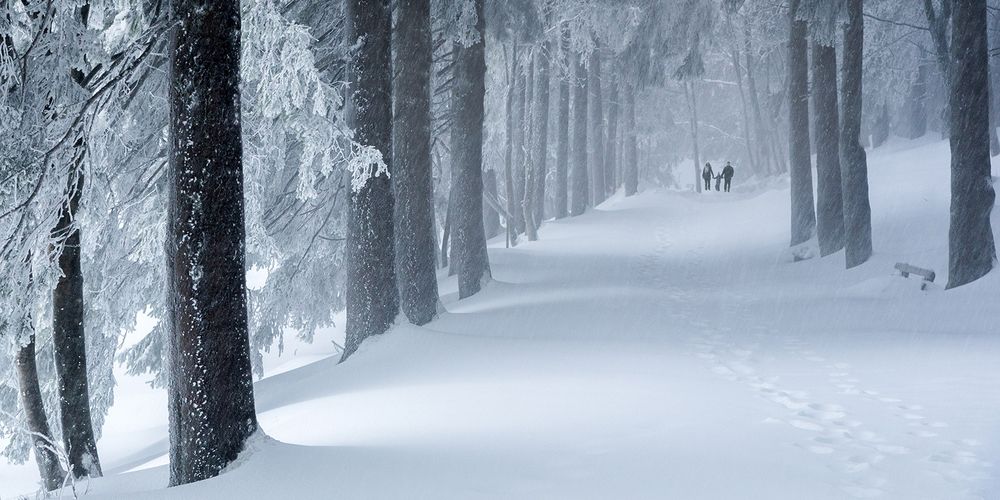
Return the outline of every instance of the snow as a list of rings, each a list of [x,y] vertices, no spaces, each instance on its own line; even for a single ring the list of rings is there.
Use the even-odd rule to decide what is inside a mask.
[[[402,326],[366,342],[348,362],[337,365],[330,339],[342,344],[343,331],[323,331],[312,346],[289,343],[282,357],[270,352],[255,390],[262,434],[253,439],[246,454],[220,478],[166,490],[166,395],[123,373],[99,448],[108,477],[88,484],[88,498],[387,498],[561,498],[974,499],[1000,496],[995,465],[1000,459],[1000,336],[1000,273],[946,293],[949,170],[947,141],[895,142],[869,154],[875,254],[871,262],[845,272],[842,254],[794,263],[788,247],[788,189],[742,190],[737,177],[733,193],[690,193],[650,190],[626,200],[620,194],[582,217],[545,223],[538,240],[505,250],[501,239],[490,244],[494,280],[480,294],[458,302],[455,280],[442,276],[441,290],[448,313],[425,327]],[[37,472],[29,465],[0,467],[0,499],[31,490]],[[923,291],[919,277],[901,278],[892,268],[899,261],[936,270],[937,282]]]

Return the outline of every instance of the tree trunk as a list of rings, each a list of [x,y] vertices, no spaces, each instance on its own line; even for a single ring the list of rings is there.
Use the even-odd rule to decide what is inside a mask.
[[[519,66],[516,80],[513,121],[514,132],[513,137],[514,160],[513,169],[513,182],[512,215],[514,221],[515,233],[519,234],[525,232],[524,214],[520,206],[524,197],[525,187],[525,167],[527,159],[526,153],[527,149],[526,144],[527,137],[526,128],[526,117],[525,113],[527,78],[525,74],[521,72]]]
[[[524,188],[522,192],[522,197],[518,200],[522,218],[525,222],[525,232],[529,241],[537,241],[537,226],[534,217],[532,202],[536,183],[535,179],[534,140],[536,134],[534,129],[535,103],[534,99],[535,81],[535,55],[532,51],[529,55],[530,62],[527,74],[524,115],[524,127],[527,132],[524,144],[526,161],[523,170],[523,178]]]
[[[31,333],[26,344],[18,349],[15,361],[20,400],[23,408],[28,429],[32,434],[31,439],[36,461],[42,481],[46,490],[50,491],[58,489],[63,483],[64,473],[55,450],[56,444],[49,426],[43,402],[38,376],[36,361],[36,350],[35,335]]]
[[[81,138],[74,146],[77,154],[67,180],[66,199],[60,212],[60,218],[52,233],[52,238],[63,242],[58,257],[60,275],[52,294],[53,344],[58,381],[60,412],[63,440],[73,476],[77,478],[88,477],[100,477],[102,473],[97,450],[90,409],[86,343],[84,318],[85,314],[83,291],[84,282],[81,263],[81,232],[75,221],[84,185],[83,160],[83,142]]]
[[[837,71],[836,48],[813,43],[813,78],[812,87],[813,105],[815,112],[817,188],[816,210],[818,242],[821,256],[825,256],[841,250],[844,246],[844,217],[839,142],[839,120],[837,88]]]
[[[608,116],[608,124],[605,157],[605,189],[607,193],[614,194],[616,190],[615,177],[615,173],[618,167],[617,163],[617,143],[620,100],[619,84],[612,79],[609,83]]]
[[[743,124],[745,145],[747,152],[747,156],[752,172],[756,173],[760,173],[760,168],[752,144],[750,116],[746,93],[743,82],[743,73],[740,61],[739,51],[734,40],[731,50],[731,59],[740,97],[741,113]],[[757,142],[763,142],[759,136]]]
[[[574,61],[575,72],[574,105],[574,143],[572,173],[572,189],[571,208],[570,212],[572,216],[582,215],[585,211],[589,200],[588,177],[588,154],[587,139],[588,117],[588,73],[581,56],[577,54]]]
[[[388,175],[374,175],[358,189],[353,189],[349,199],[346,260],[348,286],[346,296],[346,336],[342,362],[354,353],[366,338],[383,333],[391,326],[399,312],[399,295],[396,282],[393,221],[389,214],[394,213],[393,189]],[[348,69],[351,94],[347,100],[347,118],[355,133],[354,139],[361,147],[372,148],[382,155],[383,160],[391,173],[392,124],[391,17],[388,0],[348,0],[347,5],[347,39],[360,41]],[[460,216],[457,211],[451,215]]]
[[[683,82],[686,97],[688,102],[690,119],[690,123],[692,142],[692,150],[694,166],[695,182],[696,190],[698,193],[702,192],[702,184],[700,181],[700,159],[698,139],[698,122],[696,92],[694,81],[690,82],[690,90],[688,81]]]
[[[596,206],[606,200],[605,177],[604,118],[601,65],[600,46],[596,45],[590,56],[589,87],[591,130],[591,141],[593,148],[591,180],[592,205]]]
[[[547,174],[548,136],[550,96],[550,59],[552,51],[551,43],[548,39],[543,43],[541,51],[538,55],[537,70],[537,88],[536,93],[537,103],[533,130],[535,140],[534,145],[535,181],[532,205],[533,213],[533,218],[537,227],[544,219],[545,183]]]
[[[871,218],[866,153],[860,142],[862,115],[862,103],[863,49],[864,37],[863,0],[847,0],[849,22],[844,29],[843,66],[842,70],[843,114],[840,143],[840,148],[843,188],[843,203],[845,238],[845,253],[846,267],[850,269],[867,261],[872,253]]]
[[[952,288],[972,282],[987,274],[992,268],[996,259],[995,246],[990,216],[995,200],[995,193],[992,185],[989,143],[989,125],[988,108],[989,90],[988,72],[984,70],[988,63],[987,40],[987,0],[966,0],[955,4],[953,18],[951,101],[951,126],[950,145],[952,154],[951,165],[951,216],[949,236],[949,281],[947,287]]]
[[[514,109],[518,66],[517,59],[517,42],[512,42],[512,54],[510,72],[508,80],[508,90],[506,98],[506,136],[505,167],[504,176],[507,213],[505,219],[508,245],[517,245],[517,229],[513,215],[515,211],[515,192],[513,184],[513,164],[515,160],[515,153],[514,138],[516,129],[521,125],[515,121]]]
[[[927,76],[929,71],[927,63],[921,62],[918,66],[914,75],[914,79],[910,86],[907,100],[908,122],[907,136],[911,139],[915,139],[924,136],[927,130]]]
[[[487,202],[487,196],[498,201],[498,183],[495,169],[488,169],[484,175],[484,204],[483,202],[484,217],[483,221],[485,237],[488,239],[492,238],[500,234],[500,215],[491,203]]]
[[[433,185],[431,157],[431,103],[430,86],[432,56],[430,0],[398,0],[396,5],[398,18],[392,43],[396,47],[393,90],[392,158],[394,170],[391,182],[394,196],[394,212],[395,260],[400,307],[412,324],[424,325],[437,315],[438,293],[434,254]]]
[[[455,238],[459,244],[454,247],[452,258],[459,261],[458,281],[460,298],[465,298],[479,292],[482,286],[491,277],[482,218],[482,148],[486,68],[485,57],[485,30],[483,0],[474,0],[477,23],[475,27],[480,39],[467,47],[459,43],[455,47],[454,79],[452,92],[453,125],[451,131],[453,186],[455,209]]]
[[[806,37],[808,28],[807,22],[796,20],[796,13],[800,0],[790,0],[790,34],[788,51],[789,91],[789,151],[791,206],[791,246],[799,245],[811,239],[815,232],[816,218],[814,206],[809,128],[808,47]]]
[[[170,40],[170,126],[167,255],[169,357],[170,485],[180,485],[216,476],[237,457],[258,427],[255,415],[247,321],[244,210],[240,100],[240,6],[237,0],[218,0],[208,5],[199,0],[172,0],[170,17],[178,21]]]
[[[625,111],[625,124],[623,132],[623,164],[624,190],[626,196],[631,196],[637,193],[638,185],[638,168],[636,130],[635,113],[635,87],[631,84],[626,84],[625,91],[626,96]]]
[[[555,193],[554,197],[555,215],[556,219],[565,218],[568,214],[568,180],[569,148],[569,115],[570,93],[570,80],[575,78],[569,62],[569,33],[566,23],[563,23],[561,28],[560,49],[561,66],[564,72],[561,76],[559,83],[559,94],[558,141],[555,180]]]

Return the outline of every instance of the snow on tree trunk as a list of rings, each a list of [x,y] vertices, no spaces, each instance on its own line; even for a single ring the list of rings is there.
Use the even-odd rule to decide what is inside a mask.
[[[523,170],[523,178],[524,186],[518,207],[521,212],[521,216],[525,223],[525,232],[529,241],[537,241],[537,224],[534,218],[533,207],[533,198],[536,181],[535,157],[534,152],[536,134],[534,129],[536,112],[535,105],[535,64],[536,53],[532,52],[528,54],[530,60],[527,74],[524,115],[524,127],[527,132],[524,144],[525,154],[525,162]]]
[[[359,160],[376,172],[357,187],[353,187],[349,201],[346,252],[347,282],[346,305],[346,337],[342,360],[346,360],[367,337],[383,333],[391,326],[399,311],[399,297],[396,284],[393,220],[394,202],[389,175],[379,175],[375,163],[384,162],[387,173],[391,173],[391,147],[392,125],[391,94],[392,71],[390,58],[391,16],[388,1],[349,0],[347,4],[347,39],[356,45],[348,70],[350,89],[347,105],[348,120],[354,131],[354,140],[373,156]],[[354,180],[358,180],[358,173],[354,171]],[[451,212],[455,216],[461,212]]]
[[[84,186],[83,163],[83,144],[81,139],[74,145],[79,155],[74,159],[67,182],[66,199],[60,211],[60,218],[52,233],[53,239],[62,241],[58,261],[60,276],[53,291],[52,302],[53,343],[58,381],[60,414],[63,441],[74,478],[102,476],[90,410],[87,356],[84,317],[84,281],[81,262],[81,232],[76,223],[76,215]]]
[[[452,259],[458,261],[459,298],[468,297],[478,292],[490,276],[490,271],[482,218],[482,158],[486,63],[485,58],[485,23],[483,7],[483,0],[474,0],[476,23],[474,29],[476,37],[468,46],[462,43],[455,44],[454,79],[452,93],[453,124],[451,130],[453,193],[455,224],[454,238],[457,244],[453,248]]]
[[[570,82],[575,76],[569,61],[569,33],[565,23],[562,24],[559,48],[560,56],[564,73],[560,75],[559,92],[558,140],[555,179],[555,191],[554,195],[555,219],[565,218],[568,214],[568,196],[569,136]]]
[[[28,429],[32,434],[31,438],[36,462],[45,489],[51,491],[57,489],[63,484],[64,473],[54,449],[55,444],[45,411],[39,381],[36,360],[36,346],[34,334],[30,334],[27,342],[17,350],[15,361],[20,400],[25,415],[25,419]]]
[[[635,87],[629,83],[626,87],[625,120],[625,126],[623,132],[623,171],[625,195],[630,196],[637,193],[638,185],[637,146],[635,114]]]
[[[839,120],[837,88],[836,48],[813,43],[813,72],[812,93],[815,118],[817,189],[816,208],[818,241],[821,257],[837,252],[844,247],[844,218],[839,143]]]
[[[588,116],[588,72],[582,60],[582,56],[577,54],[574,59],[575,76],[574,83],[574,115],[573,132],[574,138],[571,183],[571,200],[570,215],[575,216],[582,215],[585,211],[589,200],[588,177],[588,144],[587,140]]]
[[[848,0],[847,4],[849,21],[844,30],[843,66],[842,71],[842,106],[843,112],[840,145],[841,166],[842,170],[846,268],[850,269],[867,261],[872,253],[871,218],[866,153],[860,142],[862,114],[863,45],[864,39],[863,0]]]
[[[396,7],[398,19],[392,42],[396,49],[393,90],[394,122],[392,128],[392,145],[394,212],[395,259],[400,306],[411,323],[423,326],[437,315],[438,293],[434,254],[433,187],[431,155],[431,103],[430,86],[432,55],[430,0],[399,0]]]
[[[952,48],[950,148],[952,153],[951,166],[951,216],[949,236],[949,289],[978,280],[991,270],[996,259],[995,244],[990,219],[995,197],[991,176],[988,105],[989,93],[987,37],[987,0],[968,0],[954,3]]]
[[[589,88],[591,130],[590,135],[593,148],[593,155],[591,159],[591,181],[592,205],[598,205],[606,199],[605,176],[604,118],[602,84],[600,47],[596,46],[590,55]]]
[[[527,119],[525,111],[527,78],[518,66],[515,88],[515,96],[513,104],[513,140],[514,160],[512,172],[513,178],[513,185],[512,216],[516,233],[525,233],[525,224],[524,215],[521,209],[521,203],[524,197],[525,183],[525,166],[527,159],[526,153],[527,147],[526,121]]]
[[[240,6],[237,0],[218,0],[209,4],[196,0],[172,0],[171,16],[178,24],[171,35],[169,51],[170,81],[169,89],[170,123],[167,255],[169,370],[170,485],[186,484],[218,475],[242,450],[247,439],[257,430],[249,353],[245,272],[245,236],[240,102]]]
[[[807,22],[796,20],[796,13],[800,0],[792,0],[790,4],[790,30],[788,51],[789,91],[789,158],[791,205],[791,245],[795,246],[810,240],[815,232],[816,218],[814,206],[809,128],[808,46],[806,37],[808,28]]]
[[[536,110],[534,114],[534,151],[533,155],[535,171],[535,178],[532,203],[533,216],[536,226],[541,224],[544,219],[545,184],[547,173],[549,111],[550,101],[550,60],[552,49],[550,40],[546,39],[537,58],[537,69]]]
[[[618,167],[617,162],[617,145],[620,99],[620,88],[616,81],[612,80],[609,84],[608,115],[608,124],[606,140],[605,157],[605,189],[607,193],[614,193],[616,189],[615,182],[615,173]]]

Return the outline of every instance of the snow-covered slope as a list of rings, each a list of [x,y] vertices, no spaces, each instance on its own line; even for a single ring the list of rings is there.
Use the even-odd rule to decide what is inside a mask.
[[[442,278],[446,314],[425,328],[402,326],[368,343],[348,362],[337,365],[327,340],[343,336],[335,330],[312,346],[298,346],[268,360],[268,376],[256,384],[257,407],[264,432],[244,457],[219,479],[166,490],[165,396],[124,375],[100,448],[109,477],[88,484],[90,498],[527,498],[824,499],[857,498],[928,499],[997,498],[1000,494],[997,466],[1000,452],[1000,273],[947,293],[948,147],[946,142],[895,143],[869,155],[876,257],[858,269],[843,271],[843,254],[793,264],[788,249],[788,190],[742,191],[704,194],[650,191],[629,199],[616,197],[582,218],[547,222],[538,241],[505,250],[501,241],[490,248],[495,282],[476,297],[457,302],[454,281]],[[0,466],[0,498],[30,489],[36,473],[31,466]],[[899,260],[938,271],[938,283],[922,291],[919,279],[894,276],[893,264]]]

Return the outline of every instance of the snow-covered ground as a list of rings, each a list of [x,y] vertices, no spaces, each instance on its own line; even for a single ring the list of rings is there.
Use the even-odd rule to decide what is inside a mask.
[[[335,330],[312,346],[299,345],[268,361],[267,377],[256,384],[257,407],[264,432],[240,461],[218,479],[166,490],[165,395],[124,374],[99,448],[109,477],[85,485],[91,498],[505,498],[840,499],[844,498],[953,499],[1000,498],[1000,273],[947,293],[948,147],[947,142],[894,143],[869,155],[876,255],[867,265],[843,271],[843,254],[793,264],[788,249],[788,189],[742,191],[704,194],[649,191],[627,200],[618,196],[583,217],[546,223],[539,241],[504,250],[502,241],[491,245],[491,261],[496,281],[476,297],[457,302],[454,280],[441,281],[447,313],[424,329],[405,325],[367,343],[346,363],[337,365],[328,339],[343,336]],[[37,472],[29,465],[0,467],[0,498],[31,490]],[[919,279],[893,275],[898,260],[938,271],[938,283],[922,291]]]

